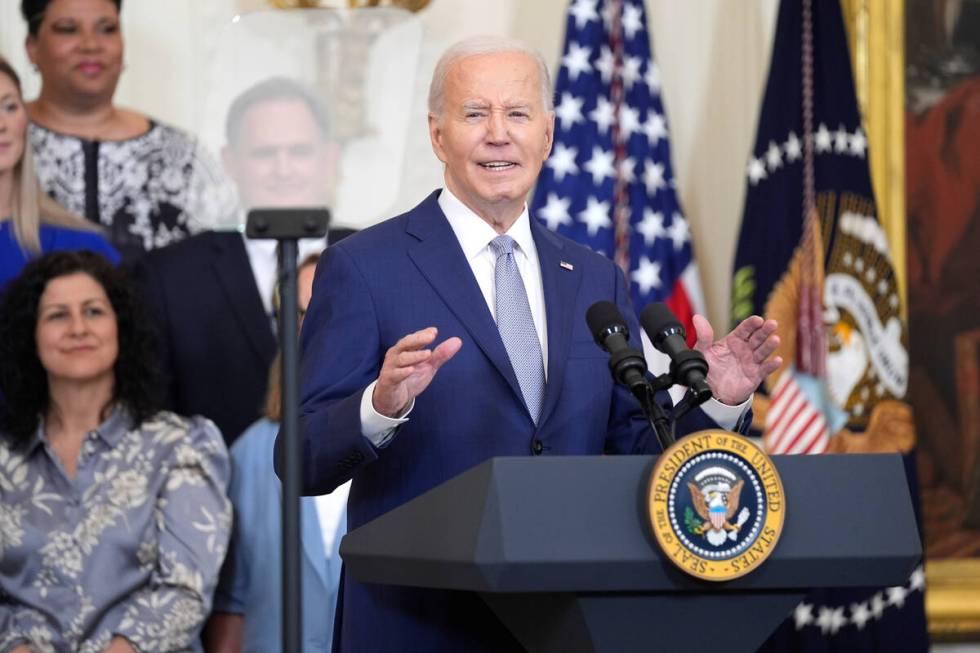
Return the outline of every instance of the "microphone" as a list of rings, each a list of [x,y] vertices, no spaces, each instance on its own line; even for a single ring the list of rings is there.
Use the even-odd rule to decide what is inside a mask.
[[[643,353],[629,345],[629,331],[622,315],[615,304],[608,301],[599,301],[591,306],[586,312],[586,322],[598,345],[611,354],[609,367],[615,381],[627,387],[638,400],[647,419],[660,444],[662,450],[666,450],[674,441],[673,433],[664,410],[655,399],[653,387],[646,378],[647,366]]]
[[[649,387],[645,376],[647,369],[646,362],[641,352],[629,345],[629,331],[622,315],[614,303],[607,301],[599,301],[592,305],[586,312],[586,322],[595,339],[596,343],[611,355],[609,367],[614,379],[619,383],[626,386],[638,397],[645,398]]]
[[[687,386],[691,390],[698,405],[713,396],[706,380],[708,365],[702,353],[687,347],[684,328],[666,305],[662,303],[651,303],[643,310],[640,317],[641,324],[654,347],[670,358],[670,374],[675,383]]]

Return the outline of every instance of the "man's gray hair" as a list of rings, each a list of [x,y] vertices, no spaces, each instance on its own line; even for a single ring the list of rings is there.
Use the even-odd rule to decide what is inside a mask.
[[[430,113],[437,116],[441,114],[443,108],[445,85],[449,72],[456,63],[463,59],[473,56],[512,52],[526,54],[537,64],[543,106],[546,111],[552,111],[554,107],[550,76],[546,62],[539,51],[516,39],[493,36],[477,36],[465,39],[450,46],[443,54],[436,65],[429,89],[428,108]]]

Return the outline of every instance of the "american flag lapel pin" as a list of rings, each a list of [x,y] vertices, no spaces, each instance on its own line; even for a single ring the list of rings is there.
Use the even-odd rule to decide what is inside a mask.
[[[560,261],[560,267],[561,267],[566,270],[570,271],[574,270],[574,266],[570,263],[565,261]]]

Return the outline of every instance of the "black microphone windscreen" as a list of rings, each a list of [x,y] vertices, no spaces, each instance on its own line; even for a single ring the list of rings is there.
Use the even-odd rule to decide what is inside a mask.
[[[680,329],[683,334],[683,327],[677,318],[667,306],[663,303],[658,302],[647,305],[643,310],[640,317],[641,325],[651,340],[655,340],[657,335],[670,328]]]
[[[597,340],[609,328],[617,325],[625,327],[625,320],[615,304],[608,301],[600,301],[595,303],[587,310],[586,317],[586,321],[590,331]]]

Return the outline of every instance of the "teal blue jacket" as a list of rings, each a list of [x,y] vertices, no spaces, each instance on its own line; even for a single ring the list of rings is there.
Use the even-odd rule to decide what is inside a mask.
[[[244,615],[245,621],[244,653],[264,653],[280,650],[282,641],[282,612],[280,526],[281,485],[273,470],[273,445],[280,424],[263,419],[254,423],[231,447],[233,469],[229,492],[236,513],[232,541],[214,600],[214,611]],[[302,497],[302,559],[303,653],[330,653],[341,565],[338,549],[342,535],[346,532],[346,506],[343,511],[332,551],[325,551],[314,497]]]

